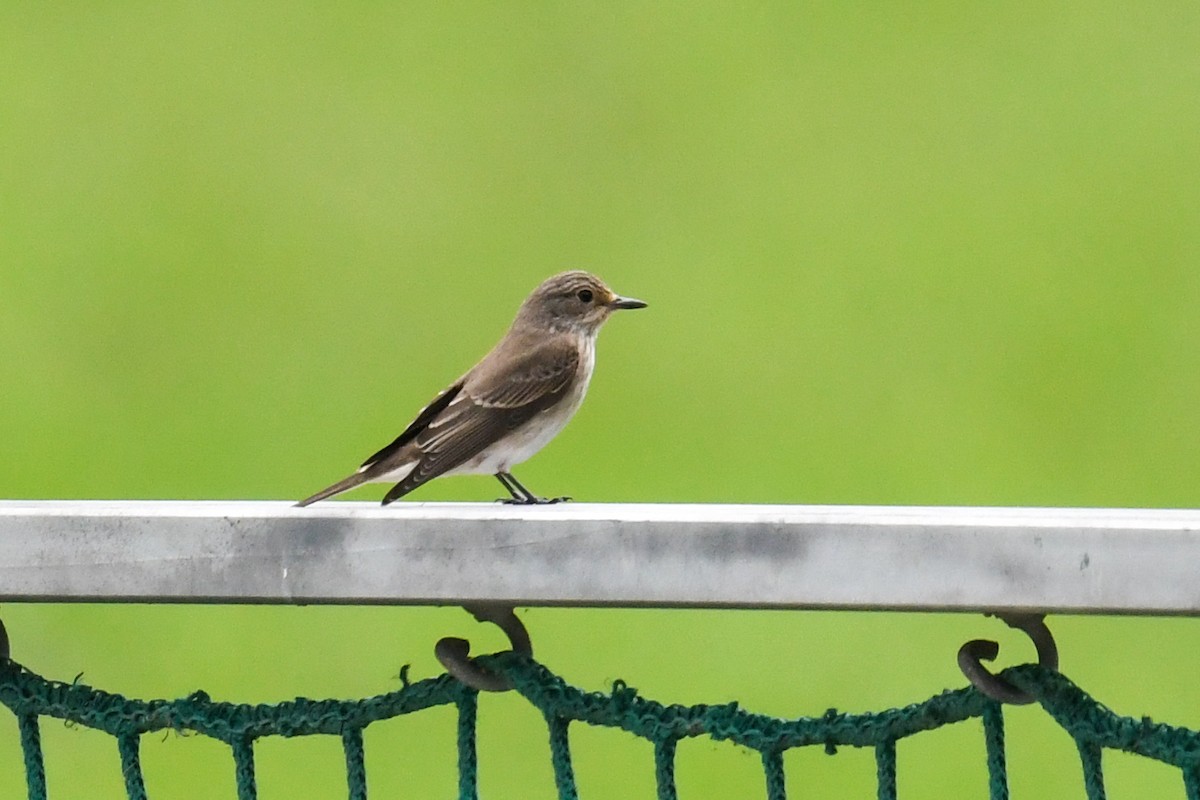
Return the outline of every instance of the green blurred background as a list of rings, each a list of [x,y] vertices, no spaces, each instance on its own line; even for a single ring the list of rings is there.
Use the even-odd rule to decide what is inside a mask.
[[[1194,3],[660,4],[117,4],[0,4],[0,478],[0,496],[19,498],[300,498],[339,477],[396,434],[422,404],[487,350],[533,285],[559,269],[586,267],[651,307],[607,326],[589,400],[565,434],[518,473],[536,491],[594,501],[1196,506],[1200,463],[1200,320],[1200,11]],[[1030,658],[1032,648],[994,621],[960,615],[530,609],[523,613],[542,661],[579,686],[601,690],[619,676],[661,702],[728,702],[783,716],[892,707],[962,684],[953,653],[966,638],[997,636],[1008,664]],[[438,674],[432,642],[451,633],[499,649],[501,636],[456,609],[53,606],[4,605],[16,658],[46,675],[143,697],[183,695],[198,688],[236,702],[363,696],[396,688],[403,662],[419,677]],[[1119,711],[1200,728],[1194,666],[1200,630],[1192,619],[1053,618],[1066,673]],[[454,793],[453,714],[434,711],[368,729],[371,797],[448,797]],[[479,750],[486,798],[551,798],[554,790],[542,723],[519,699],[483,699]],[[902,797],[983,796],[983,737],[973,723],[900,744]],[[1034,708],[1008,714],[1014,797],[1084,797],[1071,740]],[[147,782],[153,798],[232,798],[234,782],[227,749],[198,737],[146,737]],[[103,734],[44,724],[51,794],[57,800],[123,798],[115,744]],[[580,790],[591,799],[653,796],[651,747],[616,731],[574,730]],[[267,741],[259,749],[261,798],[345,796],[338,741]],[[758,757],[727,744],[682,743],[678,779],[682,797],[761,797]],[[870,751],[789,753],[789,786],[796,796],[872,796]],[[1121,755],[1105,757],[1112,798],[1183,796],[1177,772]],[[450,478],[421,489],[410,500],[491,501],[501,489],[491,478]],[[14,724],[0,724],[0,797],[24,791]]]

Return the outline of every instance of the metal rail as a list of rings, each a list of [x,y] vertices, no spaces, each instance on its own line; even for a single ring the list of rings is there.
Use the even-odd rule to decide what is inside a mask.
[[[400,503],[384,508],[372,504],[331,502],[300,510],[280,502],[85,501],[0,501],[0,601],[340,604],[478,604],[657,607],[880,609],[1165,614],[1200,614],[1200,510],[1176,510],[817,506],[565,504],[530,508],[485,504]]]

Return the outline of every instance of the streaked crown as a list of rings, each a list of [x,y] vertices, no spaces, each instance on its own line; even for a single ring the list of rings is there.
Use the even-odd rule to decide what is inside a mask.
[[[581,269],[553,275],[540,285],[524,300],[513,327],[534,327],[550,330],[570,330],[593,335],[614,310],[646,307],[644,302],[617,295],[598,277]]]

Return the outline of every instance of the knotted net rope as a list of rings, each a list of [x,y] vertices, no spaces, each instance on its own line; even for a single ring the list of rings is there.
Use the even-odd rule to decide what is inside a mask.
[[[675,757],[677,742],[694,736],[732,742],[760,753],[766,799],[785,799],[784,751],[795,748],[819,746],[832,754],[840,745],[875,749],[878,799],[897,799],[897,741],[906,737],[970,719],[981,719],[991,800],[1008,799],[1002,706],[971,687],[947,691],[916,704],[873,713],[845,714],[832,709],[821,716],[784,719],[748,712],[734,703],[718,705],[664,705],[643,697],[619,680],[608,693],[581,691],[525,655],[505,653],[477,659],[483,667],[502,674],[545,717],[558,796],[563,800],[579,797],[571,761],[570,726],[574,723],[618,728],[653,743],[658,800],[676,800]],[[106,732],[116,739],[128,800],[148,800],[139,756],[140,736],[157,731],[194,732],[223,742],[230,747],[239,800],[256,798],[254,746],[263,737],[321,735],[340,737],[345,753],[349,800],[367,800],[363,730],[373,723],[439,706],[457,706],[458,784],[459,800],[477,800],[479,780],[475,743],[477,693],[447,675],[409,684],[403,670],[400,690],[360,700],[297,700],[275,704],[249,705],[214,701],[201,691],[177,700],[135,700],[75,683],[47,680],[12,661],[0,660],[0,702],[14,713],[20,734],[29,800],[47,800],[46,770],[40,739],[40,717],[54,718]],[[1031,695],[1077,743],[1088,800],[1105,798],[1102,755],[1105,748],[1135,753],[1179,768],[1186,800],[1200,800],[1200,732],[1116,715],[1061,674],[1035,665],[1006,669],[1000,676]]]

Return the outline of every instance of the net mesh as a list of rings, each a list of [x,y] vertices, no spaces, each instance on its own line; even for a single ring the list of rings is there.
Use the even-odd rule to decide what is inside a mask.
[[[477,659],[481,666],[506,676],[518,693],[545,715],[558,797],[567,800],[579,797],[571,759],[570,726],[574,723],[618,728],[653,743],[658,800],[675,800],[675,754],[678,741],[695,736],[734,742],[761,754],[765,798],[783,800],[786,794],[783,753],[791,748],[820,747],[832,754],[839,745],[874,748],[879,799],[897,798],[896,742],[906,737],[970,719],[981,720],[991,800],[1008,798],[1002,706],[971,687],[947,691],[916,704],[873,713],[847,714],[831,710],[819,717],[782,719],[742,710],[737,704],[668,706],[645,698],[620,680],[607,692],[584,692],[524,655],[506,652]],[[263,737],[321,735],[340,737],[345,754],[348,797],[363,800],[368,796],[362,731],[372,723],[438,706],[457,706],[458,788],[460,800],[477,799],[479,782],[475,740],[477,693],[448,675],[410,683],[402,670],[402,689],[357,701],[298,699],[277,704],[249,705],[214,701],[201,691],[177,700],[135,700],[75,683],[47,680],[12,661],[0,660],[0,701],[14,713],[20,735],[29,800],[46,800],[48,789],[38,723],[41,717],[55,718],[103,731],[115,738],[129,800],[147,799],[139,753],[140,736],[157,731],[194,732],[223,742],[230,747],[239,800],[256,798],[254,746]],[[1035,697],[1045,711],[1075,740],[1080,754],[1084,786],[1089,800],[1105,798],[1102,755],[1106,748],[1142,755],[1179,768],[1186,800],[1200,800],[1200,732],[1115,714],[1059,673],[1032,664],[1007,669],[1000,676]]]

